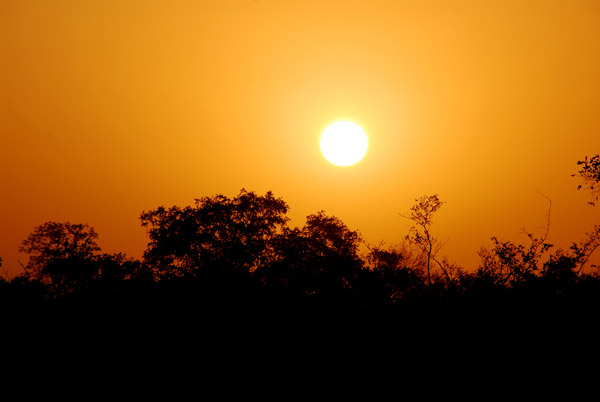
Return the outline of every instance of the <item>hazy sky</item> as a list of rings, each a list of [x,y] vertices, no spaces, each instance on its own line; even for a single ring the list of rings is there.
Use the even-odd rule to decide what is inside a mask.
[[[407,232],[408,222],[400,217],[420,195],[437,193],[446,203],[435,218],[433,233],[448,242],[442,253],[468,269],[477,267],[477,249],[490,245],[490,236],[523,242],[522,228],[539,232],[546,222],[548,202],[540,193],[552,199],[550,242],[566,247],[600,222],[600,207],[586,205],[590,195],[577,190],[576,161],[600,152],[600,2],[596,0],[332,1],[251,0],[179,1],[125,0],[0,0],[0,254],[7,269],[17,271],[18,246],[36,226],[51,220],[90,224],[99,232],[102,250],[140,256],[148,240],[139,220],[140,212],[161,206],[188,206],[198,197],[219,194],[235,197],[241,188],[262,193],[271,190],[290,204],[292,224],[302,226],[305,216],[323,209],[362,233],[368,242],[398,243]],[[339,168],[322,159],[318,138],[327,125],[342,118],[360,124],[369,137],[369,151],[360,164]]]

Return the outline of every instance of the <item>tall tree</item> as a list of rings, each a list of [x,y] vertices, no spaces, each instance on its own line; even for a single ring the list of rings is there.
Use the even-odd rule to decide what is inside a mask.
[[[275,197],[270,191],[263,196],[242,189],[238,196],[231,198],[221,195],[196,199],[195,205],[182,208],[176,206],[169,208],[161,207],[141,214],[142,226],[147,227],[150,240],[144,256],[147,262],[162,276],[170,276],[181,277],[198,273],[199,268],[251,272],[271,258],[273,253],[272,241],[275,235],[286,225],[288,206],[282,199]]]
[[[304,297],[315,298],[322,300],[342,302],[346,301],[345,296],[356,293],[357,279],[363,261],[358,254],[361,238],[359,233],[350,229],[337,217],[328,215],[323,211],[307,216],[305,225],[301,228],[286,228],[283,233],[275,238],[275,257],[270,264],[265,266],[257,272],[264,280],[273,293],[297,300]]]
[[[443,264],[436,259],[436,255],[443,245],[441,242],[432,235],[431,228],[433,221],[433,214],[440,209],[443,203],[439,198],[437,194],[430,196],[423,196],[415,200],[416,202],[410,209],[408,214],[401,214],[399,215],[414,222],[414,225],[409,229],[409,233],[406,237],[408,241],[422,251],[426,255],[427,263],[427,277],[428,285],[431,285],[431,261],[436,262],[449,279],[449,275],[446,272]]]
[[[35,228],[33,232],[23,241],[19,251],[30,255],[27,264],[23,266],[25,270],[25,276],[30,279],[37,280],[51,287],[55,292],[62,293],[72,291],[76,286],[81,286],[97,275],[93,265],[93,256],[101,250],[96,241],[98,236],[94,229],[86,224],[77,224],[54,222],[48,222]]]

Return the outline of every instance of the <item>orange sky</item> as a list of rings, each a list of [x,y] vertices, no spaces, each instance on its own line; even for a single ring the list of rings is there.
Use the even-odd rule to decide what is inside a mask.
[[[446,203],[439,212],[432,231],[443,240],[449,240],[442,253],[468,269],[477,267],[477,250],[495,235],[507,240],[526,241],[520,230],[538,231],[545,223],[548,196],[553,201],[551,241],[566,247],[600,222],[600,207],[587,206],[589,195],[576,189],[576,161],[600,151],[600,4],[597,0],[483,1],[218,0],[212,1],[0,0],[0,254],[8,271],[18,272],[18,246],[36,226],[50,220],[90,224],[99,232],[102,250],[140,257],[148,239],[138,220],[141,212],[162,205],[190,206],[195,198],[220,193],[234,197],[242,187],[261,193],[271,190],[290,204],[292,224],[302,226],[305,216],[322,209],[338,217],[372,243],[396,243],[407,233],[408,222],[399,217],[420,195],[437,193]],[[343,119],[355,121],[367,132],[371,146],[361,163],[345,168],[330,165],[319,153],[319,135],[329,123]]]

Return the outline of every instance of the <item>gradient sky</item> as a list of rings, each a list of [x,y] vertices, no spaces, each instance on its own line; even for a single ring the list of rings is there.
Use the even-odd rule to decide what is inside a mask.
[[[552,204],[550,241],[565,248],[600,221],[600,207],[586,205],[590,195],[577,190],[576,161],[600,152],[600,3],[596,0],[463,0],[382,1],[284,0],[155,1],[151,0],[0,0],[0,255],[7,270],[18,273],[18,246],[36,226],[50,220],[89,224],[97,230],[103,250],[140,257],[148,241],[139,219],[140,212],[161,206],[190,205],[195,198],[218,194],[236,196],[242,187],[262,194],[270,189],[290,205],[291,224],[301,226],[306,215],[323,210],[342,219],[352,229],[359,230],[369,243],[397,243],[406,235],[409,223],[397,214],[408,210],[418,196],[437,193],[445,203],[434,221],[433,234],[448,242],[441,252],[467,269],[477,267],[477,249],[490,245],[492,235],[517,242],[526,241],[521,229],[542,233],[550,197]],[[319,152],[319,137],[328,124],[343,119],[360,124],[370,138],[369,152],[359,164],[344,168],[329,164]]]

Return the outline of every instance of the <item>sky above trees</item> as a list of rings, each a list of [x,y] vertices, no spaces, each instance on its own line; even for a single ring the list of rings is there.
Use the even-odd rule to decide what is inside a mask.
[[[338,217],[372,244],[401,242],[411,225],[401,217],[422,194],[438,194],[444,205],[437,214],[433,233],[445,243],[442,253],[466,268],[477,269],[479,247],[493,245],[492,236],[526,242],[526,232],[545,231],[548,197],[552,202],[550,241],[567,248],[572,241],[582,241],[600,218],[600,209],[587,204],[590,194],[577,190],[576,163],[600,150],[600,5],[595,0],[455,1],[318,1],[226,0],[217,2],[163,1],[5,1],[0,4],[0,217],[0,256],[10,273],[21,272],[19,246],[37,226],[49,221],[85,223],[96,229],[103,250],[141,257],[149,240],[139,214],[162,206],[192,206],[194,199],[219,193],[233,198],[241,188],[282,197],[290,205],[289,218],[300,227],[307,216],[322,210]],[[359,123],[369,138],[369,149],[361,163],[345,169],[330,165],[319,152],[319,137],[326,126],[339,119]]]

